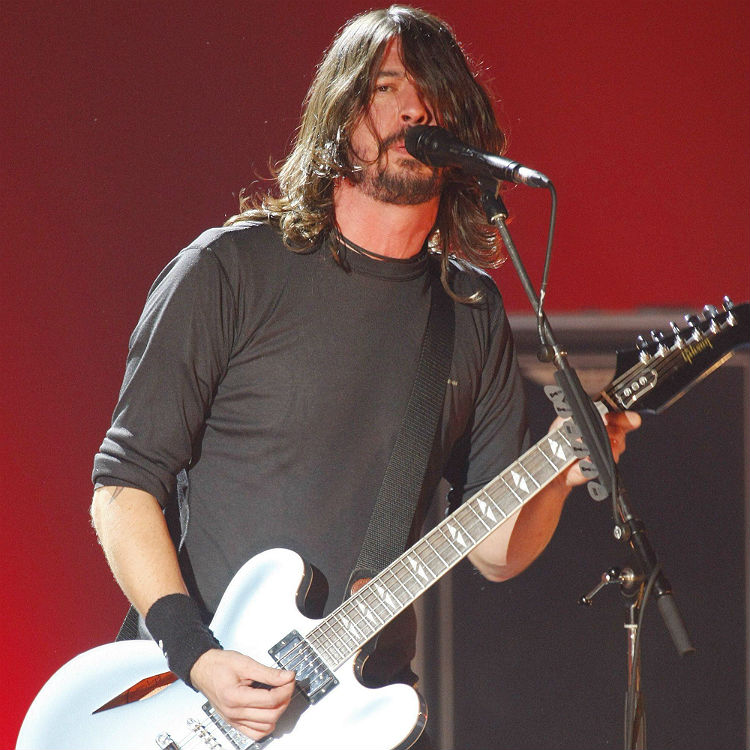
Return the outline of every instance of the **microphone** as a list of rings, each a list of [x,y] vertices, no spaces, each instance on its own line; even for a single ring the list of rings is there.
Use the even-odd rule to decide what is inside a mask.
[[[503,180],[535,187],[550,188],[551,181],[543,174],[504,157],[477,149],[464,143],[441,127],[418,125],[408,128],[405,137],[405,147],[409,154],[425,164],[434,167],[456,167],[465,172],[479,177],[488,176]]]

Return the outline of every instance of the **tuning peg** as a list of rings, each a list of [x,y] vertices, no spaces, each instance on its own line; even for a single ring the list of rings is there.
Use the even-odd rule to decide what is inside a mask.
[[[649,344],[645,337],[641,335],[638,335],[636,341],[636,346],[639,351],[639,357],[642,362],[648,362],[649,354],[648,350]]]
[[[736,317],[733,312],[735,306],[733,302],[729,296],[723,296],[723,303],[724,309],[727,313],[725,323],[730,326],[735,326],[738,322]]]
[[[677,347],[682,347],[684,344],[681,333],[680,329],[674,321],[670,321],[669,324],[671,330],[674,336],[674,345]]]
[[[696,340],[700,338],[702,334],[700,326],[702,322],[700,316],[692,314],[694,315],[686,315],[685,318],[689,328],[692,330],[692,334],[691,338]]]
[[[667,347],[665,345],[665,341],[666,337],[663,331],[659,331],[651,330],[650,334],[653,341],[658,344],[656,355],[659,356],[663,355],[667,351]]]
[[[709,323],[709,330],[713,333],[719,332],[720,328],[717,319],[719,312],[715,306],[708,304],[703,307],[704,316]]]

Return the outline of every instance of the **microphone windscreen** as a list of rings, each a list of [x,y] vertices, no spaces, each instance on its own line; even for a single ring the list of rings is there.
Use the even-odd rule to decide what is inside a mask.
[[[425,162],[424,151],[424,146],[422,139],[430,128],[424,125],[416,125],[407,129],[404,141],[407,152],[418,160]]]

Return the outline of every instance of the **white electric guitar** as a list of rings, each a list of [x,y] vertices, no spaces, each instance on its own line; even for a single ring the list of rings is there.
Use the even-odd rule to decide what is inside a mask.
[[[17,747],[41,749],[128,748],[262,750],[387,750],[410,747],[420,735],[426,721],[426,707],[419,693],[402,683],[372,690],[361,685],[355,674],[355,660],[360,649],[388,623],[575,460],[582,451],[573,431],[566,426],[548,435],[322,621],[305,618],[296,606],[297,593],[307,580],[305,562],[294,552],[277,548],[261,553],[243,566],[228,586],[210,626],[222,644],[269,665],[292,669],[298,674],[295,697],[271,736],[256,742],[230,727],[203,697],[169,675],[160,648],[151,641],[122,641],[94,648],[69,661],[47,682],[31,706],[22,725]],[[704,316],[689,318],[689,329],[658,336],[650,345],[641,340],[638,350],[618,353],[617,376],[601,395],[600,402],[610,410],[632,409],[660,411],[732,355],[734,348],[750,340],[749,303],[734,307],[726,298],[723,311],[708,307]]]

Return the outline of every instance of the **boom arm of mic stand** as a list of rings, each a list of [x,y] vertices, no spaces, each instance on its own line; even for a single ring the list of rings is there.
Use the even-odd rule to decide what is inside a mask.
[[[552,347],[556,369],[555,379],[563,391],[576,423],[604,485],[610,492],[621,519],[615,518],[615,523],[620,523],[629,544],[647,577],[651,576],[657,564],[657,558],[647,538],[643,522],[632,516],[625,499],[605,426],[590,397],[586,394],[574,369],[569,365],[566,353],[558,347],[546,316],[541,313],[540,329],[546,339],[541,343]],[[539,316],[539,299],[505,223],[508,213],[503,201],[497,194],[498,180],[488,176],[477,179],[482,195],[482,203],[489,222],[497,228],[535,313]],[[673,597],[669,581],[658,571],[654,586],[659,611],[677,650],[682,656],[695,652]]]

